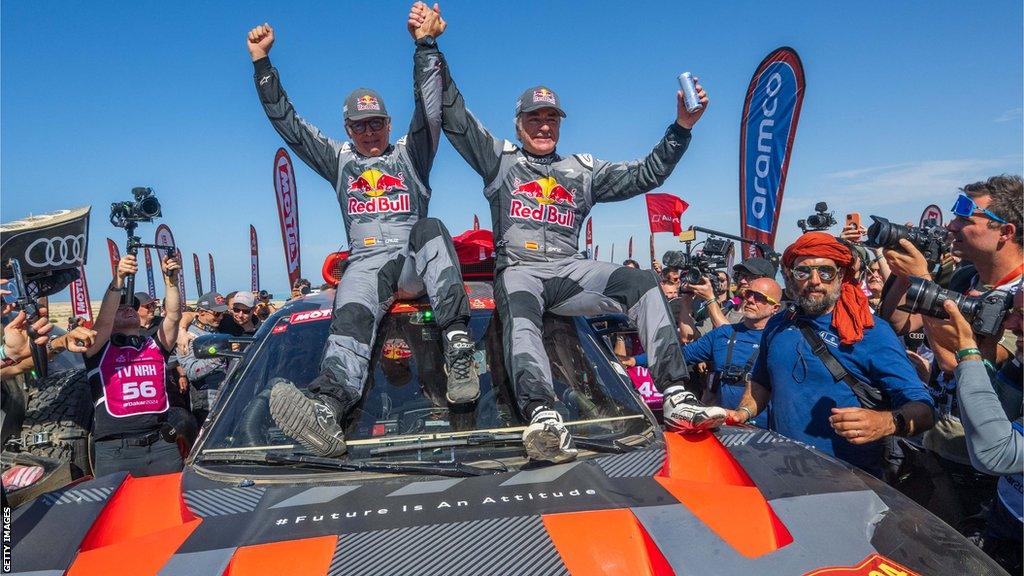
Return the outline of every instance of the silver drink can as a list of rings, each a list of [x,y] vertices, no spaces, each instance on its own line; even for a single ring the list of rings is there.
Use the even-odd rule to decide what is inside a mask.
[[[684,104],[688,113],[692,113],[699,110],[703,107],[698,97],[695,83],[690,72],[684,72],[677,77],[683,94]]]

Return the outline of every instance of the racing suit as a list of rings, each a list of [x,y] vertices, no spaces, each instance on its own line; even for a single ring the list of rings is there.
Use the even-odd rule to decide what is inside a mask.
[[[426,217],[431,191],[428,178],[440,137],[441,79],[438,54],[417,43],[414,64],[419,80],[414,87],[415,109],[408,133],[377,157],[361,156],[351,143],[334,141],[297,115],[267,57],[254,62],[256,88],[265,111],[275,129],[299,158],[334,186],[341,209],[351,251],[349,263],[336,292],[333,318],[319,376],[308,386],[311,392],[333,396],[345,412],[361,399],[379,322],[396,297],[415,297],[427,292],[437,323],[443,331],[465,327],[469,317],[468,301],[450,234],[439,220]]]
[[[668,304],[652,272],[586,259],[578,253],[578,237],[584,220],[595,203],[624,200],[649,191],[662,184],[686,150],[691,131],[673,123],[653,151],[641,161],[613,163],[595,159],[587,154],[534,156],[509,141],[496,139],[466,108],[463,98],[452,79],[442,54],[435,49],[431,52],[440,64],[443,77],[443,129],[456,150],[484,180],[484,195],[490,204],[497,259],[496,302],[503,329],[507,370],[515,385],[520,408],[527,417],[539,406],[551,406],[555,400],[550,365],[542,340],[542,317],[545,311],[568,316],[626,312],[637,326],[644,348],[648,352],[654,384],[662,391],[673,385],[686,385],[688,373]]]

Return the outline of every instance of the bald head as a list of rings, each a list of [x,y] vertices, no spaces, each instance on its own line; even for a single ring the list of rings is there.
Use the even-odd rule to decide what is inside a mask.
[[[762,293],[770,297],[777,302],[780,302],[782,297],[782,289],[778,282],[770,278],[757,278],[749,282],[749,287],[754,290]]]
[[[752,280],[742,294],[742,306],[741,310],[744,317],[744,322],[749,328],[761,329],[770,317],[779,311],[782,294],[782,289],[776,281],[770,278],[757,278]]]

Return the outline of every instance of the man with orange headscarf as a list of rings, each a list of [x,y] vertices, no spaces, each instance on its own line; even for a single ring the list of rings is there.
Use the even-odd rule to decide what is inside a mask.
[[[932,427],[934,403],[908,360],[904,347],[888,324],[875,319],[851,269],[853,258],[849,250],[835,238],[819,231],[805,234],[784,251],[782,262],[787,289],[795,302],[795,310],[775,315],[765,328],[749,386],[736,411],[729,411],[730,419],[744,423],[771,402],[773,408],[768,428],[810,445],[876,475],[881,475],[883,438],[892,435],[910,436]],[[816,354],[810,340],[814,334],[849,377],[836,379],[825,364],[825,353]],[[859,397],[876,399],[873,408],[866,408]]]

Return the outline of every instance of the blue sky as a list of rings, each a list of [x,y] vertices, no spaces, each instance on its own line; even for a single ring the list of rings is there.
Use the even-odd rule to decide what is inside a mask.
[[[762,57],[781,44],[795,47],[804,62],[807,90],[790,167],[776,248],[797,237],[796,220],[807,215],[816,201],[826,200],[839,218],[851,211],[916,221],[926,204],[950,205],[957,186],[998,173],[1022,173],[1022,10],[1020,2],[837,3],[815,2],[522,2],[498,4],[450,0],[441,6],[450,28],[439,42],[469,106],[496,135],[512,138],[512,101],[527,86],[545,82],[559,93],[568,112],[558,150],[564,153],[586,152],[611,161],[646,155],[674,116],[675,75],[689,69],[702,78],[712,100],[685,157],[661,191],[678,194],[692,205],[682,221],[737,233],[739,119],[747,83]],[[0,221],[87,203],[93,206],[88,272],[94,298],[109,279],[104,236],[124,244],[124,233],[106,222],[110,202],[129,198],[132,186],[153,186],[188,263],[190,252],[215,254],[221,292],[248,287],[248,224],[255,224],[260,236],[262,286],[280,294],[287,283],[271,178],[272,159],[281,142],[259,107],[244,39],[248,28],[267,20],[278,32],[272,58],[299,113],[331,135],[342,140],[341,106],[345,93],[358,86],[374,86],[386,100],[398,135],[409,123],[413,45],[404,27],[408,2],[138,2],[130,3],[5,1],[0,6]],[[304,275],[318,282],[322,258],[344,242],[340,211],[330,185],[300,163],[297,173]],[[478,178],[445,141],[434,165],[432,211],[456,233],[469,227],[475,212],[486,226],[489,218]],[[627,238],[634,234],[637,254],[645,259],[647,232],[643,198],[598,206],[592,213],[602,258],[624,259]],[[658,254],[679,244],[667,234],[657,235]],[[187,295],[196,297],[190,272]],[[148,239],[156,226],[142,227]]]

